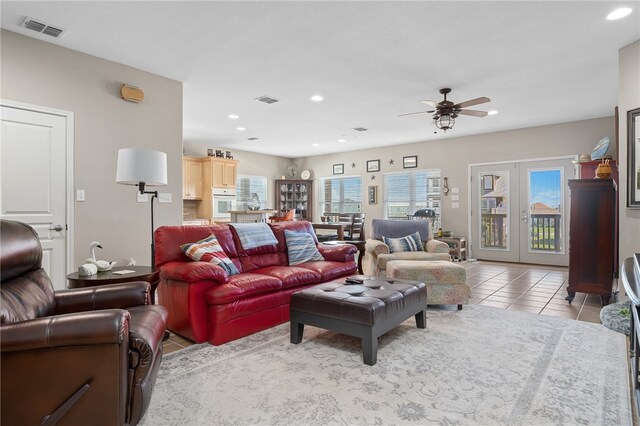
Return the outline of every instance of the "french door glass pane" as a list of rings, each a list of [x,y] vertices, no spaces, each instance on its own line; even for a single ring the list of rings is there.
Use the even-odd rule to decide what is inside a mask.
[[[481,232],[480,245],[482,249],[488,249],[509,250],[509,204],[510,200],[509,195],[509,171],[503,172],[481,173],[478,184],[480,188],[479,192],[480,196],[480,228]]]
[[[529,210],[529,251],[536,251],[551,252],[559,253],[563,251],[561,244],[562,240],[562,214],[561,210],[563,197],[562,188],[562,169],[544,169],[542,170],[529,170],[529,196],[528,200]]]

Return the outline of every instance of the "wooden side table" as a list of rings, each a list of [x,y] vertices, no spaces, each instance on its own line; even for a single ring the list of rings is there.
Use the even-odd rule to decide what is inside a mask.
[[[466,239],[463,237],[437,237],[434,239],[444,242],[448,244],[450,249],[450,256],[456,256],[461,261],[466,260]]]
[[[151,287],[151,294],[152,302],[155,303],[155,292],[159,284],[160,280],[159,270],[153,271],[150,266],[123,266],[121,267],[114,267],[111,271],[99,272],[97,274],[89,276],[79,276],[78,272],[71,273],[67,275],[68,283],[68,288],[80,288],[103,285],[136,281],[145,281],[150,283]],[[113,273],[122,270],[133,270],[134,272],[126,274],[117,274]]]

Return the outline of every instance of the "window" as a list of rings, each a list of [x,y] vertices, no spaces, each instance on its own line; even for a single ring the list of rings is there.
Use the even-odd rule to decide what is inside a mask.
[[[391,219],[406,219],[414,214],[417,210],[429,208],[435,210],[436,216],[432,226],[436,230],[441,227],[441,199],[440,170],[422,170],[422,171],[391,173],[384,175],[384,205],[385,217]]]
[[[359,213],[362,209],[362,176],[353,176],[351,177],[341,177],[319,178],[319,201],[321,214],[330,213]]]
[[[267,201],[267,178],[263,176],[252,176],[238,175],[237,180],[237,194],[236,201],[238,210],[247,210],[254,205],[252,204],[256,199],[259,204],[259,208],[264,209]]]

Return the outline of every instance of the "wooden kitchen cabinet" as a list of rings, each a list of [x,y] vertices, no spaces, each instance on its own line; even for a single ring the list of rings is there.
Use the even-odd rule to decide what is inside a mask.
[[[567,289],[568,295],[566,299],[571,302],[577,292],[599,295],[602,301],[602,305],[607,305],[610,300],[614,280],[616,192],[616,187],[613,179],[574,179],[569,181],[571,196],[569,243],[569,280]]]
[[[203,168],[202,159],[191,157],[183,157],[183,199],[197,200],[201,200],[203,196]]]
[[[211,176],[211,187],[220,188],[235,188],[237,179],[237,160],[224,159],[220,158],[210,158]]]

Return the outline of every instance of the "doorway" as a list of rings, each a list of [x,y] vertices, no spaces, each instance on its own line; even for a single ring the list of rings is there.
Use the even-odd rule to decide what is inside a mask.
[[[72,237],[73,201],[71,196],[73,185],[73,113],[26,105],[2,100],[1,107],[0,179],[0,218],[28,223],[37,233],[43,249],[42,266],[49,276],[56,290],[66,288],[66,275],[71,268],[72,254]]]
[[[471,238],[470,249],[473,257],[484,260],[488,260],[562,266],[568,266],[569,260],[568,251],[569,201],[568,180],[575,177],[575,167],[570,158],[535,160],[470,166],[471,202],[470,206]]]

